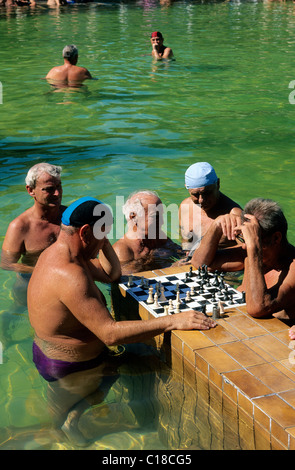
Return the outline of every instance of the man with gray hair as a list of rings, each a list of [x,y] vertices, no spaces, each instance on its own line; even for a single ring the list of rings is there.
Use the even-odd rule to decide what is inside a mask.
[[[113,245],[115,251],[121,263],[123,274],[134,273],[147,270],[168,267],[175,261],[175,257],[179,258],[184,255],[181,247],[172,241],[163,230],[163,205],[157,193],[152,191],[143,190],[131,194],[123,207],[123,212],[128,224],[128,229],[125,235]]]
[[[195,252],[192,258],[192,264],[197,268],[205,263],[210,270],[233,271],[244,269],[243,281],[239,289],[246,293],[247,312],[253,317],[264,318],[273,316],[285,320],[295,320],[295,247],[287,241],[287,221],[280,206],[272,199],[255,198],[247,203],[242,214],[241,224],[237,224],[237,219],[231,214],[221,215],[215,219],[202,239],[199,247]],[[218,249],[219,242],[222,235],[229,240],[237,239],[240,245],[230,248]]]
[[[66,207],[61,205],[62,196],[61,173],[62,167],[44,163],[38,163],[29,170],[25,179],[27,192],[34,200],[33,206],[18,216],[9,224],[2,247],[1,256],[1,266],[3,269],[10,270],[17,272],[18,277],[15,289],[15,294],[22,304],[25,299],[21,298],[26,294],[26,289],[28,281],[40,254],[57,239],[60,229],[61,216]]]
[[[64,65],[54,67],[50,70],[45,78],[49,80],[50,84],[57,86],[59,85],[66,86],[81,86],[82,82],[87,79],[92,79],[90,72],[85,68],[76,65],[78,61],[78,48],[74,45],[66,45],[63,50]]]

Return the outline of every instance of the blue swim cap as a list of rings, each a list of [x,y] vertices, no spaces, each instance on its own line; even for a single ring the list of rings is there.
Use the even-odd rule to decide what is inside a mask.
[[[70,205],[63,213],[61,223],[67,226],[80,227],[86,224],[93,225],[95,224],[95,222],[105,216],[107,208],[102,202],[97,199],[90,197],[82,197]],[[100,208],[104,210],[94,210],[98,205],[102,205]]]
[[[209,163],[205,162],[197,162],[188,168],[185,173],[185,185],[187,189],[191,189],[204,187],[213,184],[217,182],[218,178],[213,167]]]

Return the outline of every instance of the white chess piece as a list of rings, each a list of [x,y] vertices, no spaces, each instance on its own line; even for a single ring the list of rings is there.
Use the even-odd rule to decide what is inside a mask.
[[[177,299],[174,305],[175,305],[174,313],[180,313],[180,303]]]
[[[185,301],[190,301],[191,299],[190,291],[188,290],[186,293]]]
[[[175,299],[173,304],[174,304],[175,307],[178,303],[179,306],[181,303],[179,290],[176,295],[176,299]]]
[[[152,306],[154,308],[159,308],[160,306],[159,302],[158,301],[158,296],[157,291],[154,296],[154,302]]]
[[[164,314],[167,315],[169,314],[169,309],[168,305],[165,305],[164,308]]]
[[[223,315],[225,313],[224,304],[222,301],[219,301],[218,304],[218,306],[220,310],[220,314]]]
[[[169,303],[168,312],[170,314],[174,312],[173,302],[172,299],[169,299]]]
[[[153,292],[153,287],[149,287],[149,294],[148,298],[146,302],[148,303],[146,304],[152,304],[154,303]]]

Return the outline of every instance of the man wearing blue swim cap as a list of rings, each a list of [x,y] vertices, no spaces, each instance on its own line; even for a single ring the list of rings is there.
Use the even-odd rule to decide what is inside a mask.
[[[213,220],[220,215],[231,214],[238,219],[241,213],[241,209],[239,205],[227,196],[220,192],[220,181],[213,167],[208,162],[198,162],[191,165],[185,172],[185,187],[188,189],[190,196],[182,201],[179,213],[180,227],[182,239],[182,247],[191,255],[210,226]],[[221,241],[221,245],[232,245],[233,243],[225,236]]]
[[[83,444],[85,441],[78,428],[79,417],[83,411],[83,407],[102,401],[107,389],[102,386],[98,389],[104,376],[109,380],[116,377],[108,364],[108,347],[124,344],[142,342],[160,334],[176,329],[180,330],[209,329],[217,324],[203,314],[192,310],[147,320],[116,321],[108,310],[104,296],[96,282],[110,283],[119,280],[121,272],[120,262],[107,238],[110,217],[108,207],[99,200],[87,197],[80,199],[69,206],[63,214],[60,233],[57,241],[42,253],[33,272],[28,289],[28,304],[29,318],[35,333],[33,348],[33,360],[41,376],[48,381],[48,396],[56,426],[60,427],[70,438]]]

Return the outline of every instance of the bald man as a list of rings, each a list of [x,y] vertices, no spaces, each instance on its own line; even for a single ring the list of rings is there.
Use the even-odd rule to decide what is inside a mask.
[[[163,205],[157,193],[150,191],[140,191],[130,195],[125,204],[123,210],[125,216],[128,224],[128,230],[126,234],[112,246],[113,247],[121,263],[122,271],[123,275],[152,269],[168,267],[175,261],[174,257],[178,258],[185,255],[181,247],[168,238],[162,229],[163,223]]]

